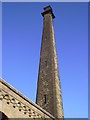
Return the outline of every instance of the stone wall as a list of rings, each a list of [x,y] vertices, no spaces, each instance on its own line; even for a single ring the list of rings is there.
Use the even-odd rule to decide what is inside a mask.
[[[37,105],[35,104],[27,98],[20,93],[15,89],[8,84],[2,79],[0,77],[0,111],[4,113],[8,118],[49,118],[54,119],[54,117],[50,114]]]

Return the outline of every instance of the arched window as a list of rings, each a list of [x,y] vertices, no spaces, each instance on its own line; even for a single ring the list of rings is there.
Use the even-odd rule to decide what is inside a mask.
[[[0,120],[9,120],[7,116],[2,112],[0,110]]]

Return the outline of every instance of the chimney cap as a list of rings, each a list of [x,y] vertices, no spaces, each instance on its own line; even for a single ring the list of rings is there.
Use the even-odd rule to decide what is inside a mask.
[[[46,14],[51,13],[52,15],[53,20],[55,17],[53,13],[53,11],[50,5],[47,6],[43,8],[45,10],[43,11],[45,12],[41,13],[44,18],[45,13]]]
[[[51,9],[52,10],[51,6],[49,5],[43,8],[45,11],[47,9]]]

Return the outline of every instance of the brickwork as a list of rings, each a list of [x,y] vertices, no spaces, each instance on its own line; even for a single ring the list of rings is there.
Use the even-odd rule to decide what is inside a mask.
[[[58,66],[56,50],[55,39],[54,35],[53,22],[53,16],[55,15],[53,15],[51,7],[49,7],[51,6],[47,7],[43,13],[42,13],[44,21],[43,29],[42,42],[41,49],[40,64],[39,69],[38,84],[36,103],[51,114],[55,117],[58,118],[63,118],[64,116],[63,111],[62,100],[61,91],[60,82]]]

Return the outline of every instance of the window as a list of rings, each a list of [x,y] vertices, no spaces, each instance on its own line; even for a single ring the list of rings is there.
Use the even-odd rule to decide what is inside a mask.
[[[8,120],[8,118],[1,110],[0,112],[0,119],[2,116],[2,119],[0,120]]]
[[[44,102],[46,105],[46,95],[44,95]]]
[[[45,66],[47,66],[47,61],[45,61]]]

